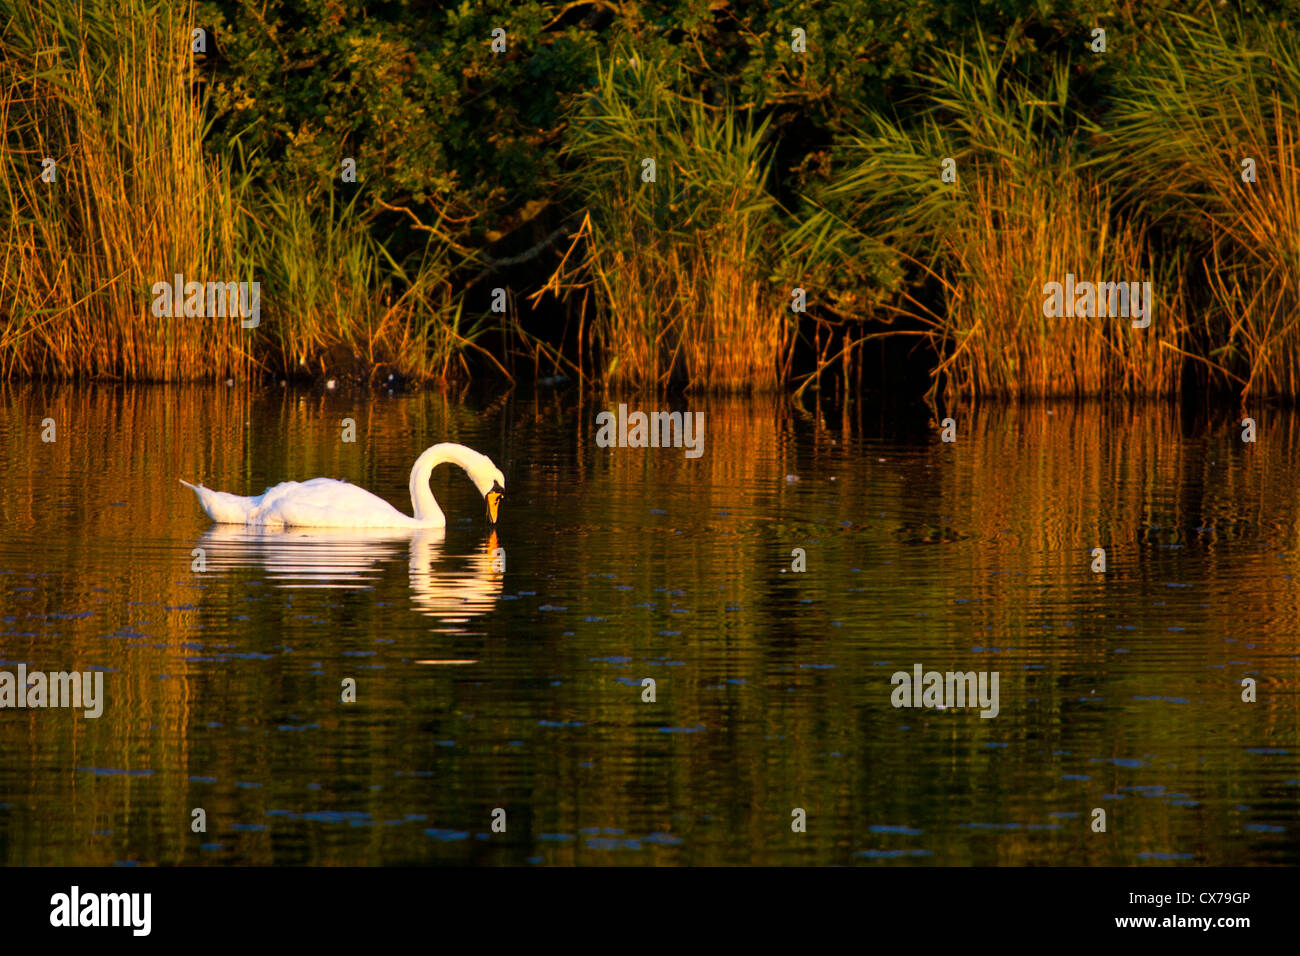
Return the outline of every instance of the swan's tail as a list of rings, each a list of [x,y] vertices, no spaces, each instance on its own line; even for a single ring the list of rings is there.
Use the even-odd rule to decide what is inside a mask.
[[[195,492],[203,509],[214,522],[229,524],[246,524],[250,512],[255,505],[255,500],[209,489],[201,485],[195,485],[180,479],[181,483]]]

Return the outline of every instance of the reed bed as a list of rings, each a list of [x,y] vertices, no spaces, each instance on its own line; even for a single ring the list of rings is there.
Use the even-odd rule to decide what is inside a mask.
[[[918,313],[940,360],[934,370],[935,386],[948,396],[1013,395],[1022,397],[1095,396],[1106,394],[1165,395],[1177,391],[1181,366],[1182,293],[1176,271],[1154,276],[1155,264],[1147,253],[1142,226],[1121,220],[1112,228],[1112,209],[1098,187],[1067,171],[1053,181],[1042,175],[1025,184],[997,166],[976,172],[968,200],[955,204],[953,228],[943,235],[941,258],[944,309],[937,315]],[[1087,281],[1151,281],[1154,301],[1150,326],[1138,329],[1124,316],[1044,316],[1044,288],[1047,282],[1064,283],[1068,274]]]
[[[676,91],[683,85],[680,73],[629,52],[600,65],[597,89],[577,103],[566,153],[573,171],[569,184],[589,212],[584,234],[587,255],[564,283],[552,278],[552,288],[592,290],[595,307],[589,335],[596,354],[596,376],[607,382],[713,388],[726,391],[773,388],[785,378],[794,336],[787,299],[767,282],[778,206],[767,190],[768,151],[763,144],[767,124],[746,122],[732,106],[713,107]],[[654,182],[644,182],[645,159],[654,161]]]
[[[198,280],[238,281],[253,278],[237,251],[234,223],[239,191],[221,164],[203,153],[201,107],[195,92],[189,28],[193,13],[188,7],[132,0],[122,3],[82,2],[74,8],[44,0],[5,0],[0,9],[6,36],[0,70],[0,240],[0,375],[175,379],[203,370],[211,376],[244,373],[251,363],[250,340],[238,322],[152,316],[150,286],[179,273]],[[54,182],[42,178],[46,157],[56,161]]]
[[[827,188],[810,198],[815,211],[787,239],[788,254],[818,275],[843,262],[852,276],[873,275],[890,297],[856,300],[843,288],[833,308],[855,318],[899,323],[888,335],[919,337],[935,354],[930,397],[1080,397],[1114,393],[1151,395],[1171,393],[1179,386],[1185,319],[1179,271],[1153,259],[1142,222],[1117,215],[1107,190],[1077,157],[1066,71],[1058,70],[1046,91],[1030,89],[982,47],[977,54],[940,56],[918,109],[920,120],[906,127],[885,116],[872,116],[865,130],[846,139],[839,150],[838,169]],[[1134,328],[1127,317],[1049,317],[1043,312],[1046,284],[1066,281],[1067,274],[1086,281],[1151,281],[1157,316],[1148,328]],[[955,179],[943,180],[946,159]]]
[[[328,188],[290,188],[256,181],[239,153],[213,155],[204,145],[205,113],[191,45],[194,8],[137,0],[120,4],[86,0],[70,10],[44,0],[2,0],[6,37],[0,69],[0,227],[4,250],[0,270],[0,376],[166,380],[244,377],[259,368],[285,374],[339,372],[365,379],[390,374],[418,380],[443,379],[468,370],[464,356],[484,330],[483,323],[466,321],[449,277],[456,264],[444,236],[435,230],[413,261],[398,262],[377,238],[358,188],[343,202]],[[262,309],[258,324],[246,327],[239,316],[154,316],[152,286],[181,274],[187,282],[258,282]],[[41,176],[46,156],[57,161],[55,181]]]
[[[568,106],[563,177],[552,184],[562,223],[581,222],[568,252],[532,301],[551,291],[578,320],[576,340],[556,323],[533,339],[516,322],[517,341],[604,385],[764,391],[789,384],[796,360],[813,365],[805,387],[840,362],[846,382],[856,353],[872,338],[912,339],[933,354],[930,398],[1164,395],[1180,390],[1190,368],[1212,386],[1251,395],[1300,395],[1300,38],[1262,21],[1228,23],[1171,15],[1135,61],[1094,76],[1103,95],[1081,105],[1066,62],[1030,78],[981,38],[969,51],[937,53],[895,118],[863,111],[858,126],[828,129],[827,175],[808,174],[798,217],[776,200],[774,114],[704,94],[682,65],[648,59],[622,38],[596,64],[596,85]],[[490,257],[372,195],[366,187],[275,177],[272,157],[244,157],[237,136],[215,149],[191,43],[194,7],[147,0],[0,0],[6,40],[0,54],[0,377],[85,377],[145,380],[246,377],[256,372],[435,381],[503,368],[481,342],[493,319],[465,311],[465,293]],[[1119,317],[1046,317],[1043,286],[1070,275],[1087,282],[1151,282],[1155,309],[1147,329]],[[246,329],[236,317],[153,316],[151,286],[179,274],[191,281],[260,283],[261,325]],[[791,311],[794,288],[805,288],[809,312]],[[1242,181],[1242,160],[1254,160],[1257,181]],[[57,179],[42,177],[46,158],[56,161]],[[957,181],[939,175],[950,158]]]
[[[332,190],[290,192],[272,184],[261,193],[255,211],[244,221],[246,247],[258,263],[272,296],[266,311],[266,351],[273,367],[303,373],[348,372],[364,379],[386,379],[389,374],[417,380],[447,380],[464,360],[464,349],[474,347],[485,328],[484,323],[467,321],[462,311],[462,299],[449,279],[454,266],[451,249],[438,234],[431,237],[420,260],[409,270],[403,267],[374,236],[360,210],[361,190],[342,204]]]
[[[1195,330],[1200,353],[1217,384],[1240,389],[1242,398],[1263,394],[1300,395],[1300,158],[1295,131],[1300,127],[1300,41],[1292,30],[1177,17],[1158,36],[1152,50],[1122,88],[1112,116],[1113,134],[1103,166],[1138,214],[1170,225],[1171,233],[1196,250],[1201,274],[1188,277],[1208,288],[1208,301]],[[1243,160],[1254,160],[1256,182],[1245,181]]]

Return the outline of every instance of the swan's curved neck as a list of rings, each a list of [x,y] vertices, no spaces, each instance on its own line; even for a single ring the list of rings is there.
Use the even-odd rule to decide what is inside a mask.
[[[445,517],[430,488],[430,479],[433,469],[441,464],[448,463],[456,464],[472,475],[472,469],[477,463],[477,454],[463,446],[452,443],[443,443],[430,447],[417,458],[410,475],[410,490],[415,521],[423,524],[440,527],[445,525]]]

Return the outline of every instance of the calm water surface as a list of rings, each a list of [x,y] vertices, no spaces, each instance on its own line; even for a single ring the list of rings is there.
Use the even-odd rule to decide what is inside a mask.
[[[924,413],[867,409],[824,417],[773,399],[691,402],[706,413],[705,452],[597,448],[595,414],[610,404],[550,393],[481,402],[438,395],[382,396],[271,389],[18,387],[0,392],[0,670],[104,670],[106,707],[98,720],[67,710],[0,709],[0,860],[8,864],[378,864],[385,863],[638,864],[1271,864],[1300,862],[1300,709],[1296,631],[1300,608],[1300,418],[1261,410],[1258,443],[1245,445],[1230,415],[1189,417],[1174,408],[1033,407],[958,412],[958,442],[943,444]],[[508,476],[500,526],[490,538],[481,497],[458,469],[439,468],[432,489],[450,518],[446,532],[378,537],[336,532],[257,534],[212,526],[179,478],[246,495],[287,479],[345,477],[409,511],[408,471],[420,450],[447,439],[487,452]],[[890,675],[913,669],[998,671],[1001,711],[894,709]],[[1107,573],[1089,570],[1096,546],[1107,548]],[[792,809],[807,811],[807,833],[791,832]],[[1257,703],[1242,702],[1244,677],[1258,681]],[[1107,811],[1107,832],[1091,832],[1093,808]],[[191,832],[192,809],[206,811],[207,833]],[[506,809],[506,833],[492,832],[493,808]],[[356,680],[356,703],[340,702],[344,679]],[[656,680],[656,702],[642,702],[643,678]],[[792,549],[806,550],[806,572],[792,571]],[[341,441],[344,418],[355,422],[356,442]],[[55,420],[56,441],[41,441],[45,418]]]

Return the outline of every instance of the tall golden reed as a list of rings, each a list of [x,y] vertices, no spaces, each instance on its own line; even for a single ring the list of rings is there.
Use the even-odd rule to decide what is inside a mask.
[[[768,283],[776,203],[767,191],[768,154],[763,142],[766,125],[745,123],[732,106],[713,107],[676,91],[682,79],[668,68],[629,51],[600,67],[598,88],[578,104],[566,153],[573,161],[572,186],[590,211],[579,236],[587,242],[587,256],[580,269],[567,265],[564,278],[553,277],[550,289],[591,289],[596,311],[589,335],[597,353],[595,375],[606,382],[653,386],[672,384],[725,391],[773,388],[786,377],[794,334],[787,300]]]
[[[72,10],[50,0],[10,0],[4,57],[0,62],[0,124],[8,133],[0,143],[0,241],[4,248],[0,280],[0,375],[166,379],[245,372],[250,362],[249,338],[238,319],[157,318],[151,314],[151,285],[179,274],[200,281],[238,281],[252,278],[237,252],[234,222],[239,200],[222,165],[203,154],[200,105],[191,52],[192,7],[130,0],[124,3],[82,2]],[[56,161],[54,182],[42,177],[46,157]]]

